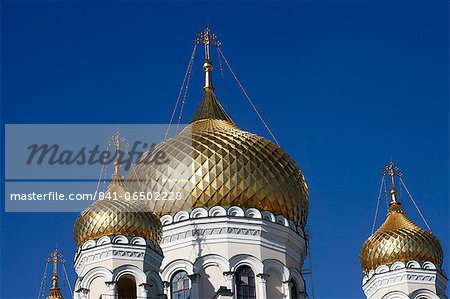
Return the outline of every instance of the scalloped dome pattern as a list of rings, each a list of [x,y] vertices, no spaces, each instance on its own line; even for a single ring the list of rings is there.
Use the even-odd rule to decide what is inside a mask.
[[[161,192],[182,192],[181,200],[148,201],[149,208],[159,216],[175,213],[182,210],[191,210],[197,207],[230,206],[251,207],[282,215],[303,227],[306,222],[308,211],[308,189],[303,174],[289,155],[278,146],[263,138],[238,128],[225,113],[212,92],[207,91],[192,122],[176,136],[160,143],[144,155],[142,159],[160,150],[167,155],[169,162],[163,165],[137,163],[128,173],[127,181],[130,191]]]
[[[97,200],[77,217],[74,227],[74,238],[78,247],[88,240],[96,240],[103,236],[116,235],[124,235],[130,237],[142,237],[145,239],[153,241],[155,244],[159,244],[161,237],[161,224],[158,217],[144,204],[139,201],[120,199],[115,200],[109,199]],[[111,198],[122,196],[128,191],[122,184],[114,181],[105,192],[111,194]]]
[[[371,271],[382,265],[389,265],[396,262],[414,260],[420,262],[431,262],[440,267],[442,266],[443,258],[443,250],[439,241],[432,233],[421,228],[412,222],[406,215],[402,209],[400,203],[391,203],[385,222],[381,226],[363,245],[360,252],[360,261],[363,271],[367,275]]]

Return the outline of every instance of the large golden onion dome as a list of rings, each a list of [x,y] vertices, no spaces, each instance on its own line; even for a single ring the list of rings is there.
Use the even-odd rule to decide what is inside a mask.
[[[128,173],[128,186],[132,192],[141,192],[173,194],[181,192],[181,200],[148,200],[149,208],[158,215],[170,214],[182,210],[190,210],[197,207],[228,206],[252,207],[282,215],[303,227],[306,222],[308,211],[308,189],[303,175],[292,158],[276,144],[254,134],[244,131],[237,127],[226,113],[215,96],[212,88],[205,87],[205,93],[197,111],[189,124],[177,135],[160,143],[142,156],[141,160],[149,160],[148,156],[161,152],[165,154],[168,162],[160,165],[137,162]]]
[[[120,174],[118,164],[116,161],[116,172],[111,176],[112,180],[104,194],[103,199],[98,199],[89,207],[82,212],[76,220],[74,227],[74,238],[78,247],[88,240],[95,240],[103,236],[118,235],[124,235],[130,237],[143,237],[144,239],[153,241],[155,244],[159,244],[161,236],[161,225],[158,217],[150,210],[148,206],[139,201],[129,199],[129,194],[124,182],[123,176]]]
[[[364,273],[367,275],[370,270],[374,270],[379,266],[392,264],[398,261],[405,261],[414,260],[418,262],[422,262],[429,261],[441,267],[443,262],[443,249],[438,239],[430,232],[421,228],[412,222],[401,208],[401,203],[396,200],[396,190],[392,187],[391,192],[392,199],[385,221],[381,226],[363,245],[360,252],[360,262]]]

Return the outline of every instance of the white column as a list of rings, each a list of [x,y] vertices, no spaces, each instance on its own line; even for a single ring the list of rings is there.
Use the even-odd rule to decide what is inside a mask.
[[[225,272],[223,273],[225,277],[226,281],[226,285],[228,289],[230,289],[233,293],[235,292],[235,288],[234,277],[235,272],[231,271],[227,272]]]
[[[117,283],[112,281],[110,282],[105,282],[105,283],[108,288],[108,298],[106,299],[114,299],[118,298],[117,289]]]
[[[166,298],[171,299],[170,289],[170,285],[171,285],[169,281],[165,281],[163,282],[164,286],[164,294],[168,297]]]
[[[199,299],[199,285],[200,275],[199,273],[195,273],[191,275],[189,275],[189,277],[191,281],[191,285],[190,298],[193,299]]]
[[[265,299],[267,298],[266,282],[269,275],[267,274],[259,273],[261,274],[257,274],[258,282],[257,287],[258,285],[258,298]]]
[[[150,288],[150,284],[146,283],[143,283],[139,285],[139,290],[138,297],[141,298],[148,298],[148,291]]]
[[[292,297],[291,294],[291,290],[293,283],[290,281],[285,281],[284,283],[283,281],[284,290],[284,294],[285,298],[290,299]]]

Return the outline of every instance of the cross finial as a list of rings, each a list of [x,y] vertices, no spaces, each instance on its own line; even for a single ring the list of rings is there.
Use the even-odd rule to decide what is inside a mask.
[[[205,27],[202,31],[198,33],[196,38],[194,42],[197,44],[204,44],[205,46],[205,59],[210,59],[210,45],[215,45],[220,47],[221,43],[218,39],[217,35],[211,31],[210,27]]]
[[[63,258],[61,252],[60,254],[56,248],[49,256],[47,260],[49,261],[47,262],[53,262],[53,273],[54,275],[57,274],[57,264],[58,262],[61,263],[66,261]]]
[[[113,137],[113,140],[116,151],[115,154],[116,154],[115,163],[114,161],[115,174],[120,175],[120,165],[121,167],[120,158],[120,149],[122,137],[119,131],[116,131]]]
[[[213,65],[210,59],[210,45],[220,46],[221,42],[217,39],[217,35],[213,33],[209,27],[205,27],[204,30],[198,33],[194,43],[199,44],[204,44],[205,56],[205,60],[203,65],[203,69],[205,73],[205,84],[204,89],[205,91],[214,89],[212,83],[212,79],[211,74],[213,69]]]
[[[394,161],[390,161],[385,167],[384,171],[383,172],[383,176],[387,176],[386,175],[390,177],[391,187],[390,193],[391,195],[391,203],[398,203],[397,196],[397,191],[395,188],[395,177],[401,178],[402,174],[399,169],[393,162]]]
[[[108,141],[108,147],[114,147],[115,149],[114,168],[114,172],[111,177],[112,184],[119,184],[119,185],[123,184],[123,177],[120,171],[121,165],[121,154],[120,147],[124,144],[126,145],[124,137],[121,135],[119,131],[116,131],[110,138]],[[106,158],[105,161],[107,161]],[[109,160],[109,155],[108,158]]]
[[[50,293],[48,297],[46,297],[51,299],[55,298],[63,298],[60,292],[60,290],[58,286],[58,280],[57,269],[58,263],[64,263],[65,261],[61,253],[60,254],[56,248],[52,253],[50,253],[48,257],[47,262],[53,262],[52,286],[50,289]]]

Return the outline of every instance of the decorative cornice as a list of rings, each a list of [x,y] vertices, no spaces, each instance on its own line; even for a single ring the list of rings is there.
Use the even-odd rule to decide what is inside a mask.
[[[243,208],[236,206],[227,207],[217,206],[209,208],[196,208],[191,211],[180,211],[172,215],[165,215],[160,218],[163,227],[172,224],[190,219],[224,217],[237,217],[259,219],[282,225],[291,229],[302,236],[304,236],[302,228],[296,226],[294,222],[281,215],[274,215],[272,212],[268,211],[259,210],[255,208]]]
[[[181,232],[169,234],[164,234],[163,232],[163,237],[161,241],[161,245],[168,243],[189,238],[196,236],[206,236],[223,235],[227,234],[245,236],[260,237],[277,244],[280,244],[296,252],[301,252],[303,249],[290,239],[287,237],[279,235],[280,234],[265,231],[255,228],[220,226],[222,227],[206,228],[197,228],[194,230],[186,230]]]
[[[368,298],[374,294],[378,289],[409,282],[424,284],[436,284],[438,275],[443,275],[440,268],[430,262],[426,262],[420,263],[416,261],[408,261],[406,262],[397,262],[390,265],[383,265],[378,267],[374,270],[371,270],[368,275],[364,276],[362,283],[362,287],[365,293]]]
[[[379,274],[406,268],[416,269],[435,270],[436,270],[442,274],[446,277],[445,272],[444,274],[443,269],[429,261],[425,262],[419,262],[412,260],[410,261],[404,261],[406,262],[401,261],[388,265],[384,265],[378,266],[375,270],[371,270],[368,274],[364,276],[363,281],[363,285],[369,280],[376,274]]]
[[[78,247],[74,257],[74,264],[77,259],[79,255],[82,251],[110,244],[130,245],[135,248],[138,247],[148,247],[154,251],[159,252],[162,256],[162,252],[159,246],[155,245],[151,240],[146,240],[141,237],[129,237],[122,235],[113,235],[109,236],[104,236],[98,239],[94,240],[89,240],[85,242]]]
[[[103,237],[97,240],[91,240],[87,241],[80,246],[77,251],[74,258],[74,267],[79,276],[83,268],[88,264],[99,262],[109,259],[114,258],[126,259],[140,261],[152,266],[158,268],[163,257],[162,251],[160,247],[153,244],[153,242],[146,240],[140,237],[128,238],[122,235],[118,235],[116,236],[111,236]]]

